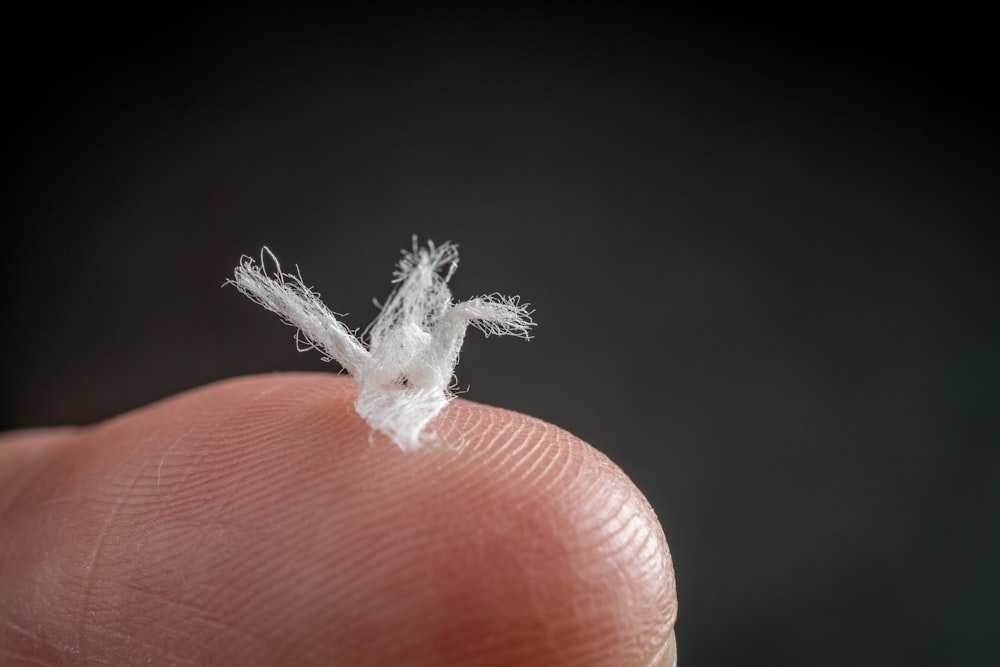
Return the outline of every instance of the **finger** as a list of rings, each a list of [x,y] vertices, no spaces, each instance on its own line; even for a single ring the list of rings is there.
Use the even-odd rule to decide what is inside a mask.
[[[418,665],[648,665],[664,657],[676,613],[673,576],[667,545],[651,508],[623,473],[602,455],[561,429],[522,415],[458,400],[433,424],[443,444],[405,453],[372,432],[353,410],[354,383],[327,375],[274,375],[233,380],[194,391],[79,432],[35,458],[22,470],[26,479],[0,502],[0,645],[8,658],[65,664]]]

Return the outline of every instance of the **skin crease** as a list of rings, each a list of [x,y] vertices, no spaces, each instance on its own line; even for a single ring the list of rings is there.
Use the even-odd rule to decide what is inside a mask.
[[[672,563],[658,520],[640,492],[609,459],[563,430],[523,415],[455,399],[432,425],[441,443],[404,454],[353,412],[354,383],[330,374],[276,374],[235,379],[197,389],[88,428],[19,432],[0,437],[0,665],[300,665],[637,666],[670,663],[676,600]]]

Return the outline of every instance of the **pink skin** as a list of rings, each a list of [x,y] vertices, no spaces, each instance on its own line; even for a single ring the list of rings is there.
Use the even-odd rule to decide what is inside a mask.
[[[664,660],[677,612],[671,557],[659,525],[642,494],[608,458],[566,432],[530,417],[461,400],[453,401],[432,425],[444,444],[405,453],[371,430],[353,411],[354,382],[326,374],[280,374],[231,380],[188,392],[92,427],[12,433],[0,438],[0,664],[51,665],[130,664],[185,665],[457,665],[646,667]]]

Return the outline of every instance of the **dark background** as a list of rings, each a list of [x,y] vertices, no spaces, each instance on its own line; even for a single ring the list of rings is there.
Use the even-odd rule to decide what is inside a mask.
[[[998,143],[987,21],[973,16],[814,16],[672,17],[526,11],[304,12],[204,8],[9,16],[3,50],[5,140],[3,382],[0,425],[10,427],[91,422],[202,383],[243,373],[325,369],[316,353],[296,353],[291,330],[223,284],[241,255],[269,245],[355,327],[367,324],[411,235],[460,243],[463,263],[452,284],[457,298],[498,290],[533,303],[539,325],[533,343],[470,335],[457,373],[470,398],[534,414],[574,432],[613,457],[647,494],[663,521],[675,558],[680,593],[679,643],[681,665],[992,664],[998,586],[997,297]]]

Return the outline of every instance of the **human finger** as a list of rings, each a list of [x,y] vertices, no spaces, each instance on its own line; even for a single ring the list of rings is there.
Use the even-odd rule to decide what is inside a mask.
[[[8,465],[6,492],[0,495],[0,646],[8,659],[64,664],[417,665],[649,665],[668,658],[676,610],[672,564],[662,532],[648,503],[623,473],[599,452],[558,428],[523,415],[456,399],[433,425],[441,443],[405,453],[372,432],[353,410],[354,382],[329,375],[278,375],[236,379],[202,388],[59,438]]]

